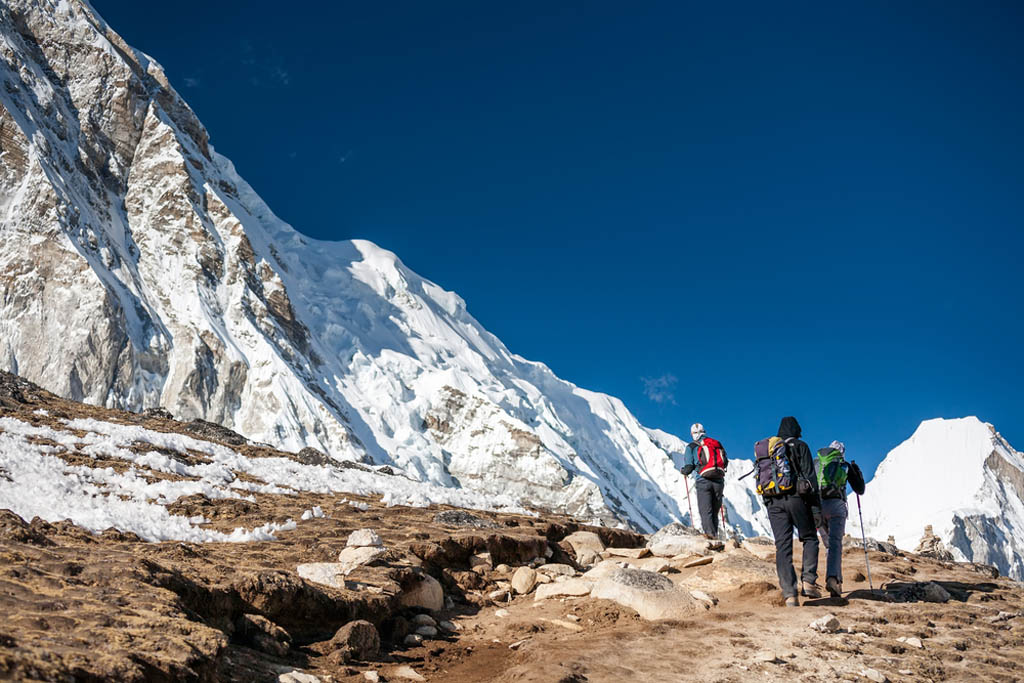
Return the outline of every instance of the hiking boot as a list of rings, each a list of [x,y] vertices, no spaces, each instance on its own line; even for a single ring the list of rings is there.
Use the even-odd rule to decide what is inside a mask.
[[[799,607],[800,604],[798,599],[796,596],[792,596],[785,599],[785,607]]]
[[[842,591],[842,586],[838,579],[834,577],[828,577],[826,581],[826,587],[831,597],[836,598],[841,597]]]
[[[801,585],[803,586],[802,595],[805,597],[813,599],[821,598],[822,596],[820,589],[816,584],[805,582]]]

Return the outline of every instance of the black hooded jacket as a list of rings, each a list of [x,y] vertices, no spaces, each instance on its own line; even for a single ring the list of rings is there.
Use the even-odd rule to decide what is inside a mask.
[[[819,492],[817,477],[815,472],[813,456],[811,451],[807,444],[800,439],[802,432],[801,428],[795,417],[788,416],[781,419],[777,436],[786,441],[789,447],[789,454],[791,462],[796,469],[799,477],[811,483],[813,495],[816,499]]]

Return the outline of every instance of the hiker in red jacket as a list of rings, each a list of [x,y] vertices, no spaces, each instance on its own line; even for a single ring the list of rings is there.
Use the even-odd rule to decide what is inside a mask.
[[[726,453],[720,442],[707,436],[703,424],[695,423],[691,428],[692,441],[687,447],[681,472],[687,476],[697,470],[695,489],[697,493],[698,506],[705,537],[717,539],[719,531],[719,516],[723,504],[725,472],[727,465]]]

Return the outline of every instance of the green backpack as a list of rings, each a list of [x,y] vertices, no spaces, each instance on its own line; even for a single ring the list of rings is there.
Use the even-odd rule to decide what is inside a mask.
[[[815,466],[821,497],[825,499],[840,498],[844,497],[847,483],[847,464],[841,451],[837,449],[827,447],[818,450]]]

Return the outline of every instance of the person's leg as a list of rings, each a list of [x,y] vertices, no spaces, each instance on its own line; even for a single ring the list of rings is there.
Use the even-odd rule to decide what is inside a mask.
[[[847,502],[842,499],[826,500],[826,513],[828,517],[829,536],[828,541],[827,576],[833,577],[842,585],[842,547],[848,512]]]
[[[817,571],[819,544],[812,506],[799,496],[790,496],[787,501],[790,513],[797,530],[798,537],[803,545],[801,578],[803,582],[812,585],[816,584],[818,575]]]
[[[712,516],[715,521],[716,537],[717,539],[720,524],[722,517],[721,513],[724,500],[724,480],[710,481],[712,494]]]
[[[775,541],[777,573],[782,591],[786,598],[796,597],[798,593],[797,579],[793,564],[793,523],[787,506],[780,501],[771,501],[767,507],[769,519]]]
[[[713,512],[713,492],[712,483],[705,479],[698,477],[696,483],[696,491],[698,503],[698,507],[704,533],[716,538],[718,529],[717,520]]]

